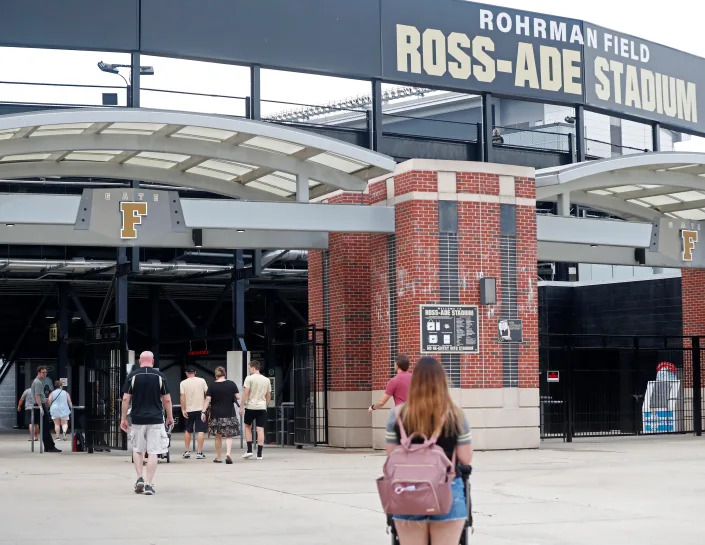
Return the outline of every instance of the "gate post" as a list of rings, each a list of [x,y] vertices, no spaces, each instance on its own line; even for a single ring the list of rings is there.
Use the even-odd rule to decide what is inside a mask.
[[[696,436],[702,436],[702,395],[701,372],[701,366],[700,337],[694,336],[691,343],[693,352],[692,356],[693,374],[693,407],[694,431]]]
[[[568,353],[566,371],[567,378],[565,406],[566,413],[565,420],[565,441],[569,443],[573,441],[574,424],[573,419],[573,400],[574,396],[573,375],[572,346],[572,339],[568,336],[567,349]]]

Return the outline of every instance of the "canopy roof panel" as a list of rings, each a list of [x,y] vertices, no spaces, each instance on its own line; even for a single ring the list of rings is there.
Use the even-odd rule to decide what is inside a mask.
[[[537,190],[537,200],[555,200],[560,196],[568,194],[570,202],[582,204],[630,218],[653,220],[665,216],[677,219],[696,220],[705,220],[705,154],[686,152],[660,152],[632,155],[539,170],[536,174]]]
[[[308,185],[311,198],[339,189],[361,191],[366,189],[368,180],[395,170],[395,161],[390,157],[336,140],[274,124],[230,117],[158,110],[157,109],[78,109],[47,111],[0,116],[0,178],[13,179],[43,176],[82,176],[133,179],[195,188],[239,199],[264,201],[296,199],[297,179]]]

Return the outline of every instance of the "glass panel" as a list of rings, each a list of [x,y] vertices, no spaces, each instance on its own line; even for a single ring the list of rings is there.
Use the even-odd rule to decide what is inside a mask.
[[[170,153],[154,152],[146,152],[146,151],[138,154],[139,157],[147,158],[156,159],[178,163],[182,162],[190,158],[190,155],[174,154]]]
[[[231,181],[235,177],[231,174],[227,173],[204,168],[198,166],[185,171],[191,174],[193,174]]]
[[[292,143],[260,136],[252,138],[241,146],[276,152],[282,154],[290,155],[304,149],[304,146]]]
[[[228,162],[216,160],[208,160],[203,162],[200,166],[204,168],[216,170],[238,176],[242,175],[254,169],[253,167],[232,162]]]
[[[51,155],[50,153],[35,153],[33,154],[28,154],[10,155],[3,157],[0,161],[5,162],[33,161],[36,161],[48,159]]]
[[[249,183],[248,182],[247,187],[251,187],[257,189],[263,190],[280,196],[287,197],[292,195],[292,192],[284,190],[262,183],[258,181],[253,182]]]
[[[640,199],[654,206],[660,206],[664,205],[675,204],[681,201],[679,201],[666,195],[658,195],[660,196],[644,197]]]
[[[105,162],[109,161],[115,157],[114,155],[102,153],[78,152],[73,152],[68,155],[64,160],[73,161],[88,161]]]
[[[642,206],[642,207],[651,208],[651,205],[647,203],[641,201],[637,199],[629,199],[628,202]]]
[[[695,220],[705,220],[705,211],[698,209],[690,210],[675,212],[674,213],[676,216],[684,219]]]
[[[608,188],[607,189],[612,192],[617,193],[629,192],[642,190],[642,188],[634,185],[623,185],[625,186],[620,186]]]
[[[191,138],[203,140],[221,142],[237,134],[236,132],[218,129],[192,126],[187,126],[172,135],[172,137],[183,138]]]
[[[684,191],[686,192],[672,193],[668,195],[682,201],[686,202],[690,202],[705,199],[705,194],[697,191]]]
[[[309,161],[327,166],[349,173],[359,170],[368,166],[366,163],[362,163],[351,159],[342,157],[336,154],[328,153],[325,153],[309,158]]]
[[[156,160],[157,159],[150,159],[137,156],[124,161],[126,164],[149,167],[166,169],[170,168],[176,164],[176,162]]]

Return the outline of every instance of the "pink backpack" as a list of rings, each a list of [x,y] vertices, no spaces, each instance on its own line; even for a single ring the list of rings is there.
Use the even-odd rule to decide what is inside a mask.
[[[400,416],[397,413],[397,422],[401,436],[401,444],[392,451],[383,468],[383,476],[376,481],[384,512],[393,515],[432,515],[449,513],[452,506],[453,499],[451,484],[455,477],[455,452],[452,461],[448,459],[443,449],[436,444],[440,429],[429,439],[422,434],[414,432],[410,437],[406,435]],[[417,436],[424,438],[424,443],[412,443],[412,439]]]

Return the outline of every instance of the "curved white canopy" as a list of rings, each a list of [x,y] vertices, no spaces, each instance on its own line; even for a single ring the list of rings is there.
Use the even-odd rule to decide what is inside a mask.
[[[363,192],[369,179],[394,171],[395,163],[392,158],[340,141],[274,124],[230,117],[160,110],[112,108],[108,109],[78,109],[47,111],[0,116],[0,179],[61,176],[121,178],[190,187],[239,199],[263,201],[293,199],[297,193],[297,184],[308,184],[311,198],[338,189]]]
[[[663,216],[692,220],[705,220],[705,153],[681,152],[659,152],[624,156],[616,158],[587,162],[539,170],[536,174],[537,200],[555,200],[560,196],[568,194],[569,201],[614,213],[623,217],[653,220]]]

